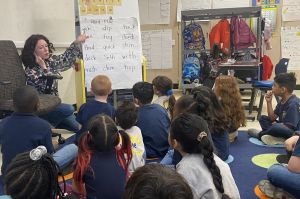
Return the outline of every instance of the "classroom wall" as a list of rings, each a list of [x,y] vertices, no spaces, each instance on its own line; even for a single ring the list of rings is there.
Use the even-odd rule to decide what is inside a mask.
[[[272,61],[274,66],[280,60],[281,56],[281,34],[280,36],[281,31],[281,27],[287,27],[296,26],[300,26],[300,21],[296,22],[282,22],[282,16],[281,12],[282,8],[282,1],[280,1],[280,5],[278,6],[277,19],[277,24],[275,33],[272,35],[272,39],[271,42],[273,47],[272,50],[266,51],[266,53],[264,53],[270,57]],[[297,84],[300,84],[300,71],[293,70],[289,70],[287,71],[294,72],[295,72],[297,77]],[[273,74],[271,78],[272,78],[276,75],[275,74],[273,69]]]
[[[147,81],[151,82],[157,75],[165,75],[171,78],[174,83],[178,83],[180,74],[181,74],[181,70],[179,66],[179,57],[180,59],[179,53],[180,49],[179,26],[177,22],[176,14],[177,12],[177,0],[171,0],[170,17],[170,24],[166,25],[141,25],[141,31],[151,30],[172,29],[172,38],[175,42],[175,46],[174,44],[172,48],[173,58],[173,68],[171,69],[163,69],[165,70],[159,69],[147,69],[147,74],[146,72],[147,77]]]
[[[0,35],[0,39],[5,40],[13,40],[18,47],[22,47],[26,39],[32,34],[38,34],[36,33],[44,34],[58,47],[66,47],[73,40],[75,32],[74,1],[66,0],[24,0],[26,1],[18,0],[0,0],[0,22],[1,28]]]
[[[154,77],[158,75],[165,75],[171,78],[174,83],[180,83],[181,77],[181,30],[180,28],[181,24],[176,21],[177,9],[177,0],[171,0],[171,18],[170,16],[171,21],[169,25],[141,25],[141,31],[147,30],[151,30],[172,29],[172,38],[175,42],[172,48],[173,52],[173,69],[147,69],[147,81],[151,82]],[[75,88],[80,87],[81,81],[80,79],[75,85],[75,77],[81,76],[73,70],[69,70],[64,72],[63,73],[64,79],[59,82],[59,89],[60,95],[63,101],[67,103],[75,103],[79,100],[78,98],[78,94],[82,88]],[[281,16],[282,0],[281,3],[278,7],[277,18],[277,23],[276,30],[272,38],[272,50],[266,51],[266,53],[271,59],[274,65],[278,62],[281,57],[280,31],[282,26],[300,26],[300,22],[281,22],[282,17]],[[211,28],[215,22],[209,23],[204,21],[203,27],[205,34],[208,34]],[[298,77],[297,83],[300,84],[300,71],[294,71]],[[206,43],[208,48],[209,42]],[[64,50],[61,47],[60,51]],[[273,75],[274,77],[274,70]]]
[[[158,75],[165,75],[171,78],[174,83],[179,83],[181,79],[181,37],[180,28],[181,24],[176,22],[177,8],[177,0],[171,0],[171,23],[168,25],[142,25],[140,30],[158,30],[166,28],[172,28],[173,32],[173,40],[175,40],[175,46],[173,46],[173,68],[168,70],[160,69],[147,69],[147,81],[151,82],[154,77]],[[282,22],[281,12],[282,6],[282,1],[280,1],[280,5],[278,5],[277,16],[277,23],[276,30],[273,35],[271,42],[273,47],[272,50],[265,51],[265,54],[270,57],[274,65],[280,60],[281,56],[281,39],[280,32],[282,26],[300,26],[300,22]],[[207,35],[215,22],[209,23],[204,21],[203,26],[203,30]],[[300,71],[291,71],[295,72],[298,77],[297,84],[300,84]],[[251,4],[252,1],[253,0],[249,0]],[[208,45],[209,41],[205,44]],[[273,72],[273,78],[274,76],[274,70]]]

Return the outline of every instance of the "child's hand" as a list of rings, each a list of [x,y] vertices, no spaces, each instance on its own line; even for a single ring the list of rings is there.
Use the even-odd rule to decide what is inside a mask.
[[[273,92],[272,91],[268,91],[265,96],[265,100],[268,102],[272,102]]]
[[[291,137],[284,142],[285,146],[287,151],[293,151],[297,142],[299,138],[299,136],[293,136]]]

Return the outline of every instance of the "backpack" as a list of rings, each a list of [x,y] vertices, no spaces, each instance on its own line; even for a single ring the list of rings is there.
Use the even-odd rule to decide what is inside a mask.
[[[229,55],[230,53],[230,25],[227,19],[222,19],[213,27],[209,35],[210,43],[210,48],[211,50],[217,45],[220,50],[226,55]]]
[[[187,49],[194,49],[205,50],[205,39],[201,25],[197,23],[193,22],[192,22],[184,28],[183,32],[184,48]]]
[[[235,16],[231,18],[231,24],[230,28],[232,39],[232,44],[235,49],[238,50],[244,49],[250,47],[248,46],[253,46],[254,43],[256,43],[256,38],[252,31],[246,22],[246,21]]]
[[[189,84],[195,82],[199,83],[200,73],[200,63],[199,59],[196,54],[192,54],[185,58],[183,66],[183,72],[182,77],[183,81],[185,84]]]

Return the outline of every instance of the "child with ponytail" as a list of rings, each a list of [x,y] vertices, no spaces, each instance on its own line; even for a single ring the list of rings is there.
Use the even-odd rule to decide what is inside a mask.
[[[189,108],[188,112],[194,113],[202,117],[208,124],[213,142],[216,149],[216,154],[224,161],[228,160],[229,152],[229,136],[228,132],[230,127],[228,119],[221,104],[216,95],[210,88],[204,86],[200,86],[193,89],[192,91],[194,102]]]
[[[73,190],[88,198],[107,199],[121,198],[125,187],[126,181],[130,175],[128,171],[128,167],[132,159],[131,144],[129,136],[123,130],[118,130],[116,125],[112,119],[108,116],[103,114],[99,114],[91,118],[88,124],[88,131],[80,138],[78,154],[75,164],[73,187]]]
[[[211,199],[239,199],[240,197],[239,192],[232,175],[229,166],[213,153],[213,147],[211,142],[208,138],[209,134],[208,126],[205,120],[199,116],[191,113],[183,113],[176,117],[173,121],[171,125],[169,141],[171,146],[175,149],[178,150],[183,157],[176,167],[176,171],[182,175],[191,187],[193,193],[194,199],[204,198]]]
[[[153,86],[154,94],[158,96],[158,98],[157,99],[153,101],[153,103],[158,104],[165,108],[168,112],[170,118],[174,117],[172,115],[174,107],[176,100],[173,94],[173,85],[172,80],[165,76],[158,76],[154,78],[152,82]]]

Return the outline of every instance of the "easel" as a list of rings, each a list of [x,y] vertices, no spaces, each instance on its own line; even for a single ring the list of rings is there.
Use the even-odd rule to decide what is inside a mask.
[[[78,65],[78,69],[79,69],[75,76],[76,89],[77,88],[78,88],[76,91],[76,100],[77,110],[79,110],[80,106],[85,103],[86,103],[87,99],[86,93],[87,94],[85,86],[85,82],[84,65],[83,60],[81,60],[77,63]],[[142,57],[142,75],[143,81],[146,81],[146,69],[147,61],[145,57],[143,55]],[[118,95],[117,94],[117,90],[113,90],[113,104],[116,109],[117,107],[117,99]]]

